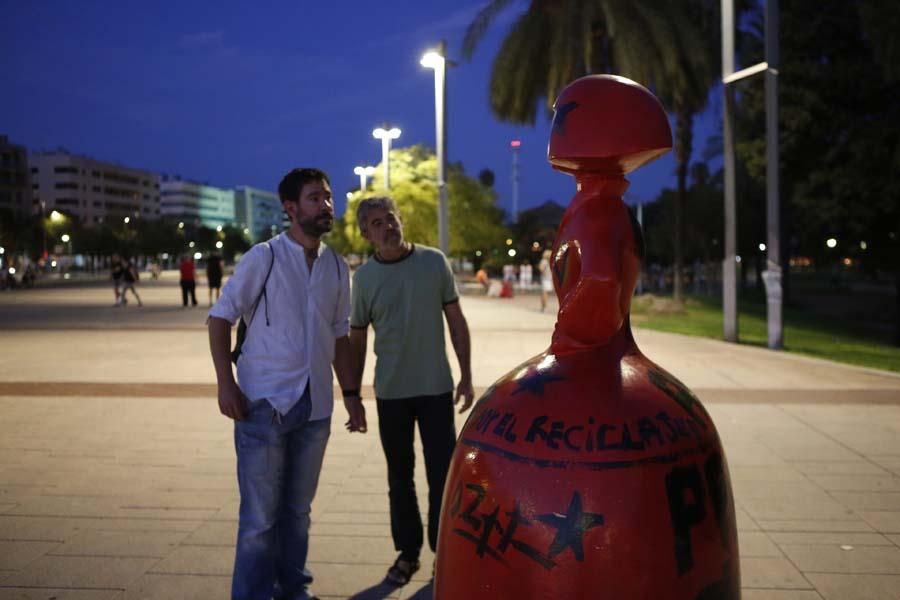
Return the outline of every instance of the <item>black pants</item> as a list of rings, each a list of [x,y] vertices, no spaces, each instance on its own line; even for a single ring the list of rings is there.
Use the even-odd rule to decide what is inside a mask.
[[[189,281],[182,280],[180,283],[182,294],[183,307],[188,305],[188,297],[190,294],[191,301],[193,306],[197,306],[197,301],[195,291],[196,286],[195,281]]]
[[[428,488],[428,541],[433,551],[436,547],[442,495],[456,439],[452,392],[435,396],[424,396],[400,399],[377,399],[380,437],[387,463],[392,536],[395,548],[408,558],[417,558],[423,543],[423,527],[417,500],[414,479],[415,454],[414,449],[414,428],[417,421],[423,448]]]

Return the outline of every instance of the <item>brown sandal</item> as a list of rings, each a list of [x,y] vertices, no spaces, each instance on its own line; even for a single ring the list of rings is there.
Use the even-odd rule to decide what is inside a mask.
[[[416,559],[411,561],[398,557],[394,564],[390,567],[386,575],[385,580],[390,583],[399,586],[406,585],[414,574],[420,569],[420,562]]]

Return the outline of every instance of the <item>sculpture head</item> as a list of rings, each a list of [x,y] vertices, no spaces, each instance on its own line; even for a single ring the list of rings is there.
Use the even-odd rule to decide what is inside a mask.
[[[644,87],[626,78],[612,75],[590,75],[576,80],[563,90],[554,105],[554,116],[547,157],[556,170],[577,174],[583,172],[607,175],[623,175],[659,157],[672,148],[672,134],[665,111],[659,101]]]
[[[557,353],[604,345],[622,328],[630,311],[630,302],[639,274],[643,252],[640,228],[621,199],[628,185],[625,174],[659,157],[672,147],[672,137],[667,116],[659,101],[645,88],[625,78],[607,75],[594,75],[578,79],[564,89],[554,105],[555,113],[547,156],[554,168],[575,175],[578,185],[578,194],[567,211],[557,236],[552,262],[555,285],[560,307],[552,348]]]

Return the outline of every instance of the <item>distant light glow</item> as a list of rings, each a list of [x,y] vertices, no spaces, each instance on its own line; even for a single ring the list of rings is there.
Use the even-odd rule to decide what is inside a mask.
[[[9,267],[8,270],[9,274],[13,275],[16,273],[16,269],[13,267]]]
[[[541,247],[539,242],[535,241],[532,245],[532,249],[536,251],[541,249],[539,248]]]
[[[60,239],[61,239],[61,241],[65,243],[70,241],[71,237],[67,234],[63,234]]]
[[[169,259],[169,254],[167,253],[163,253],[162,255],[162,259],[167,260]]]
[[[505,245],[511,246],[513,242],[514,241],[510,238],[507,238],[505,243],[507,244]]]
[[[5,248],[1,246],[0,247],[0,255],[6,254],[5,253]]]
[[[218,232],[222,232],[223,228],[220,224],[219,226],[216,227],[216,231]]]
[[[178,224],[178,228],[181,229],[185,228],[184,227],[184,222],[179,222]]]
[[[860,245],[860,249],[865,250],[867,249],[867,244],[865,241],[861,241],[859,245]],[[0,253],[2,253],[1,251]]]
[[[56,260],[52,260],[51,263],[51,267],[53,268],[57,267],[57,262]]]
[[[190,249],[195,247],[195,242],[192,241],[188,243]]]
[[[479,257],[482,256],[482,251],[478,250],[475,253],[475,255]]]
[[[124,223],[126,224],[130,223],[130,217],[125,217],[123,220]]]
[[[215,246],[216,246],[217,249],[222,249],[224,245],[222,241],[217,241]]]
[[[195,252],[193,256],[195,260],[200,260],[202,257],[202,253],[200,252]]]
[[[845,257],[842,262],[844,266],[852,266],[853,261],[849,257]]]
[[[55,210],[53,210],[50,215],[51,222],[52,221],[60,221],[65,219],[63,218],[65,218],[63,214]]]
[[[519,148],[521,145],[521,140],[515,139],[510,142],[510,146],[513,148]]]
[[[765,243],[760,243],[758,246],[759,250],[763,252],[766,251],[767,246],[766,245]]]
[[[735,257],[735,261],[738,263],[741,263],[741,259],[742,260],[740,255],[738,255]]]
[[[837,245],[837,240],[834,238],[830,238],[826,240],[826,244],[828,248],[835,248]]]
[[[516,250],[512,248],[511,247],[508,251],[508,255],[511,257],[515,257],[516,255]]]

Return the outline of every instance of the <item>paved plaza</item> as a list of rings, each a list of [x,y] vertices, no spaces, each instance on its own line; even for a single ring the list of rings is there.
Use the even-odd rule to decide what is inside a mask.
[[[198,599],[228,598],[238,505],[231,423],[218,413],[205,327],[206,288],[197,290],[202,307],[182,309],[176,281],[168,274],[161,280],[140,284],[145,306],[113,307],[111,287],[95,284],[0,293],[0,600],[16,598],[69,600]],[[693,389],[716,421],[729,461],[737,509],[744,600],[879,600],[900,598],[900,376],[750,347],[637,329],[634,333],[643,352]],[[313,518],[310,565],[316,577],[315,592],[324,598],[430,598],[431,554],[423,555],[423,568],[406,588],[387,588],[380,582],[395,556],[390,536],[385,470],[371,389],[373,359],[370,349],[364,383],[370,433],[347,435],[343,406],[337,405]],[[516,365],[547,348],[556,313],[541,314],[534,294],[503,300],[467,295],[462,301],[472,334],[474,382],[478,393]],[[424,469],[417,465],[417,487],[425,490]]]

